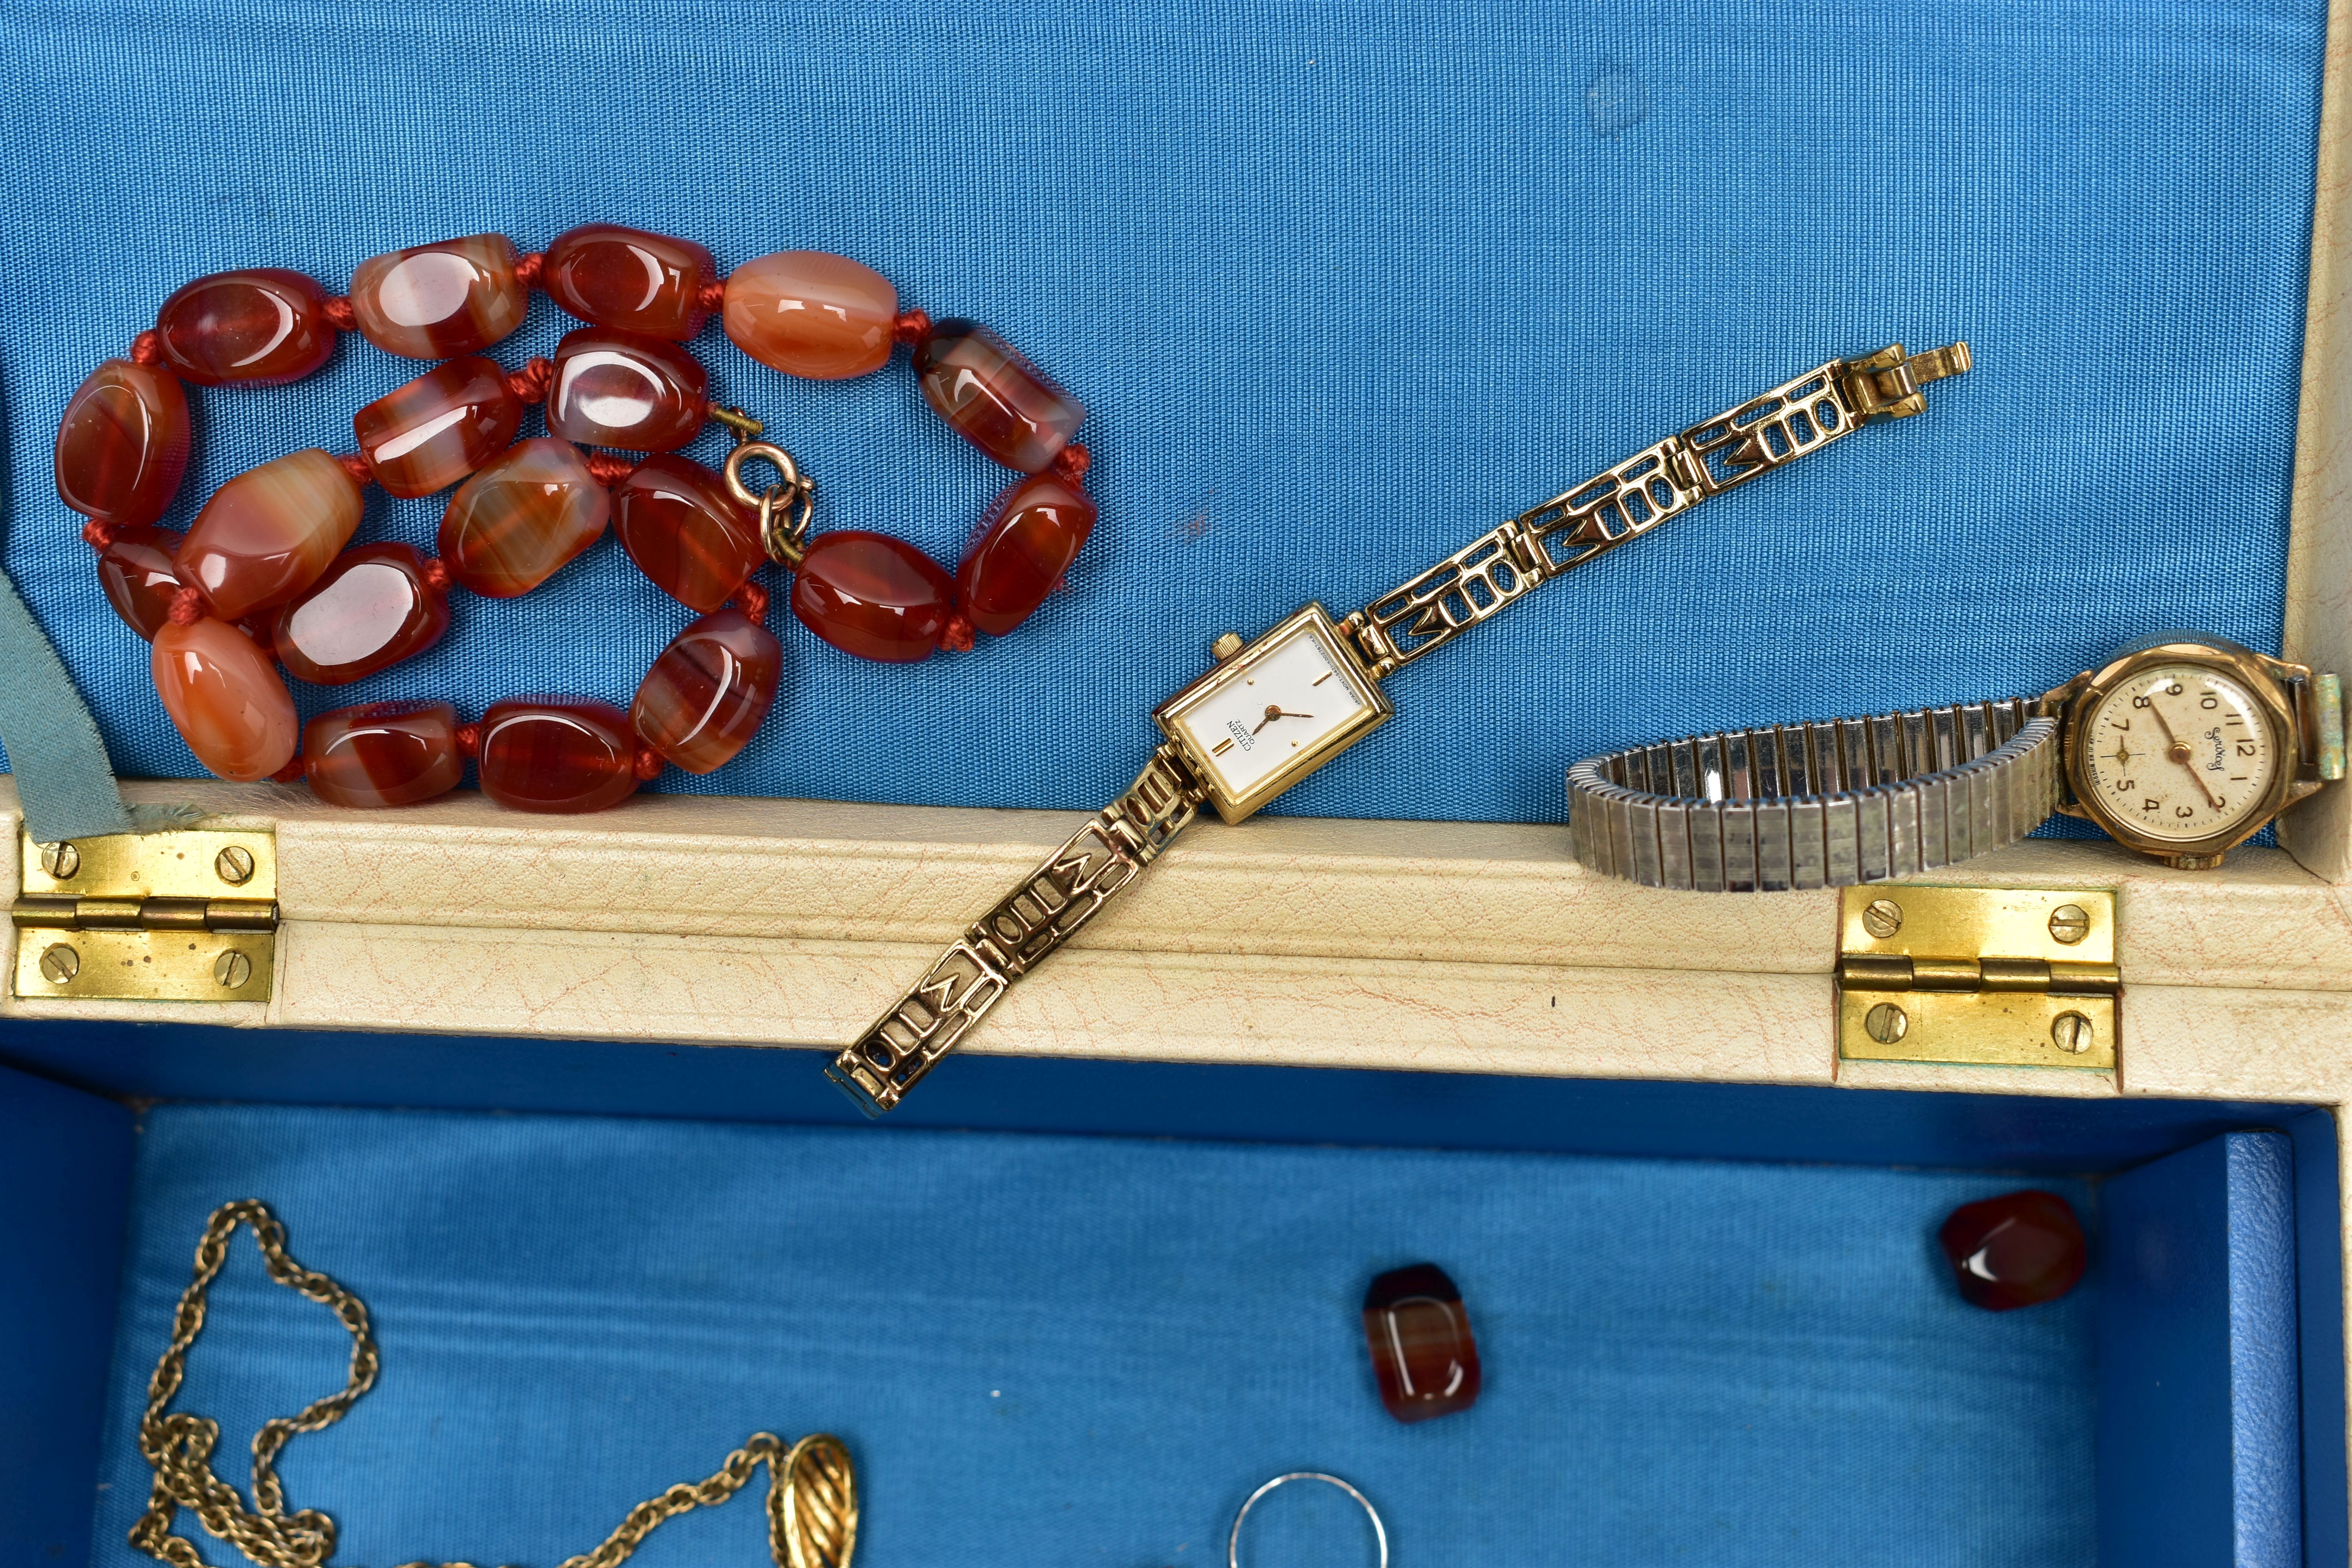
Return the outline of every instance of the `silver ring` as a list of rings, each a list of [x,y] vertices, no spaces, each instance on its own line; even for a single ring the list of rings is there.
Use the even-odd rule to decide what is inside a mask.
[[[1304,1480],[1320,1481],[1336,1487],[1356,1500],[1365,1510],[1374,1529],[1379,1550],[1378,1568],[1388,1568],[1388,1542],[1382,1521],[1369,1499],[1353,1486],[1338,1477],[1319,1472],[1292,1472],[1275,1477],[1259,1486],[1244,1503],[1235,1517],[1228,1542],[1228,1568],[1238,1568],[1238,1542],[1244,1521],[1255,1504],[1269,1492],[1290,1481]]]

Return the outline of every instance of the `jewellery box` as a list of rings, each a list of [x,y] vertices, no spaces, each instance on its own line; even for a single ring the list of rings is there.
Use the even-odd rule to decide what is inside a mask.
[[[2189,627],[2330,672],[2352,668],[2352,10],[2301,0],[2219,5],[1205,6],[961,15],[903,7],[545,5],[509,15],[432,0],[378,16],[163,1],[17,9],[5,37],[6,570],[95,717],[127,799],[201,819],[90,860],[134,878],[225,876],[276,916],[242,933],[98,933],[82,984],[47,991],[25,913],[0,1017],[0,1178],[18,1234],[0,1286],[0,1561],[124,1563],[150,1479],[135,1427],[205,1215],[235,1198],[268,1202],[299,1258],[367,1300],[384,1363],[369,1400],[287,1454],[288,1504],[335,1516],[339,1562],[557,1562],[756,1430],[838,1433],[859,1467],[862,1563],[1213,1560],[1242,1500],[1277,1471],[1334,1471],[1378,1503],[1400,1563],[2334,1564],[2347,1560],[2341,1107],[2352,1091],[2352,795],[2331,784],[2214,870],[2174,870],[2068,828],[1881,889],[1714,896],[1628,886],[1577,863],[1562,775],[1579,759],[1674,734],[2047,691],[2143,637]],[[599,219],[698,239],[727,267],[792,247],[857,257],[924,310],[985,320],[1084,400],[1100,522],[1062,586],[1019,632],[906,666],[856,661],[772,614],[785,661],[772,717],[736,761],[579,818],[506,812],[469,789],[375,813],[201,776],[51,485],[49,438],[73,388],[191,277],[267,265],[328,280],[397,247],[496,230],[528,248]],[[1254,817],[1198,823],[877,1124],[822,1069],[1150,758],[1154,709],[1212,667],[1215,639],[1370,603],[1489,526],[1826,360],[1961,340],[1974,359],[1927,406],[1564,574],[1385,685],[1396,716]],[[815,478],[818,526],[887,531],[949,562],[1003,474],[931,419],[905,375],[806,383],[714,355],[715,385]],[[604,544],[521,600],[467,600],[430,653],[299,704],[562,692],[620,701],[688,616]],[[348,1346],[329,1315],[268,1283],[238,1241],[176,1406],[219,1418],[226,1479],[253,1428],[339,1386]],[[1356,1313],[1375,1274],[1425,1260],[1460,1284],[1485,1368],[1474,1408],[1408,1426],[1383,1415]],[[415,373],[350,346],[297,386],[206,390],[174,528],[229,477],[302,447],[344,447],[352,411]],[[1961,1300],[1934,1236],[1954,1205],[2032,1186],[2063,1195],[2090,1232],[2090,1273],[2061,1300],[1991,1314]],[[1909,1029],[1874,1029],[1850,961],[1886,950],[1885,900],[1915,959],[2111,965],[2095,1005],[2021,992],[1902,993]],[[1371,1561],[1360,1513],[1269,1498],[1263,1560]],[[755,1562],[766,1544],[754,1504],[667,1528],[637,1562]],[[20,901],[59,886],[0,780],[0,858]],[[373,497],[360,536],[425,542],[442,503]],[[566,323],[540,298],[503,360],[550,352]]]

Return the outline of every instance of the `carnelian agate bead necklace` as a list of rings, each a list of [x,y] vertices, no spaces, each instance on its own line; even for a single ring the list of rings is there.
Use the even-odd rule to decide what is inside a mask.
[[[895,287],[859,261],[811,250],[762,256],[723,278],[702,245],[618,226],[590,223],[525,256],[503,235],[478,235],[391,252],[360,264],[343,298],[297,271],[255,268],[202,277],[172,294],[125,357],[102,363],[68,401],[56,440],[58,494],[82,517],[106,599],[152,649],[151,670],[163,706],[202,763],[230,780],[304,779],[321,799],[351,807],[413,804],[457,788],[470,758],[484,794],[519,811],[582,812],[615,805],[667,764],[706,773],[736,756],[764,720],[781,679],[782,647],[762,624],[771,599],[758,574],[772,560],[791,573],[790,607],[808,630],[846,654],[908,663],[1016,629],[1060,584],[1095,525],[1079,403],[986,326],[901,310]],[[809,535],[814,486],[753,419],[711,402],[706,367],[685,345],[717,313],[732,343],[764,366],[811,379],[870,375],[906,345],[925,402],[975,448],[1017,474],[978,521],[953,574],[905,541],[862,530]],[[452,587],[499,599],[527,595],[598,542],[609,528],[652,583],[698,615],[651,665],[628,711],[582,698],[508,699],[468,724],[445,701],[344,707],[300,724],[280,669],[313,685],[346,685],[431,648],[447,629]],[[299,449],[236,476],[207,499],[184,533],[156,526],[178,495],[193,431],[186,385],[268,387],[313,374],[353,331],[390,354],[440,363],[353,416],[354,453]],[[391,540],[355,544],[369,483],[406,500],[450,489],[433,556]],[[483,353],[522,325],[535,288],[583,323],[545,357],[509,371]],[[741,442],[722,476],[677,453],[716,419]],[[751,457],[774,464],[781,480],[754,495],[740,470]],[[524,433],[530,406],[541,406],[545,436]]]

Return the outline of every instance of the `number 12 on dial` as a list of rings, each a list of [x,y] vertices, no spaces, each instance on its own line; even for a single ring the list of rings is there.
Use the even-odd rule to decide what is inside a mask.
[[[1226,823],[1238,823],[1391,716],[1393,707],[1348,649],[1336,625],[1319,604],[1310,604],[1163,703],[1153,714],[1162,730],[1180,745],[1209,792],[1211,803]]]

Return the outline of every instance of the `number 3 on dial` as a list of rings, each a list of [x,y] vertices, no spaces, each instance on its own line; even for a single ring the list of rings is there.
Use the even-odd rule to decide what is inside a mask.
[[[1181,746],[1223,819],[1236,824],[1390,717],[1392,706],[1349,653],[1335,623],[1319,604],[1310,604],[1177,694],[1153,715],[1164,731]]]

